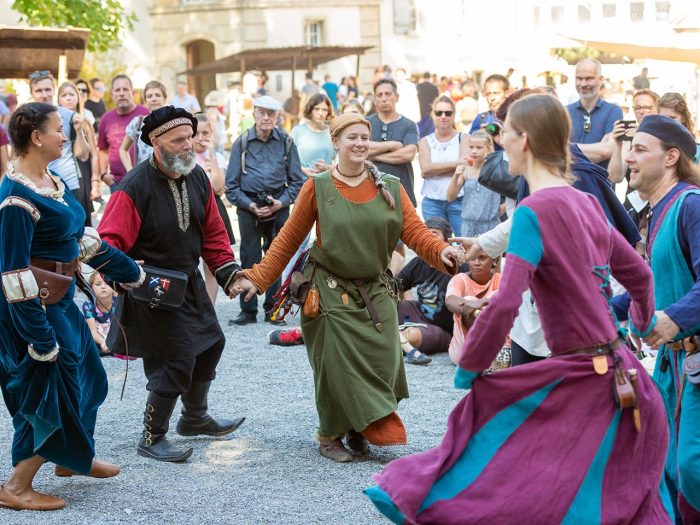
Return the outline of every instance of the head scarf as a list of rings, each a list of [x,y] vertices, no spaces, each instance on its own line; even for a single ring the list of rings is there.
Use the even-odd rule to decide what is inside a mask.
[[[343,130],[352,125],[357,124],[362,124],[366,126],[371,133],[371,124],[361,115],[354,113],[346,113],[334,118],[331,123],[329,131],[332,138],[337,138]]]

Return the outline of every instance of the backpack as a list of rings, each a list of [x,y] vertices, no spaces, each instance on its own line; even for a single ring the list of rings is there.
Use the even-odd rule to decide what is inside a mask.
[[[243,175],[247,175],[246,164],[246,157],[248,149],[248,129],[240,136],[241,142],[241,172]],[[288,168],[289,162],[289,157],[293,143],[293,140],[291,136],[278,129],[281,135],[282,134],[285,141],[284,148],[284,158],[285,168]]]

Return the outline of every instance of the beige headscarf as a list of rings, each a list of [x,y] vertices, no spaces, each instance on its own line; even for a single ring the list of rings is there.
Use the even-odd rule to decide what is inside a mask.
[[[332,138],[337,138],[343,130],[352,125],[357,124],[362,124],[366,126],[371,133],[371,126],[370,122],[360,115],[355,113],[345,113],[334,118],[331,123],[329,131]]]

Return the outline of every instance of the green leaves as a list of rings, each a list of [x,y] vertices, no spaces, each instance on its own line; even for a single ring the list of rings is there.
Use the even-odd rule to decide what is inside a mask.
[[[70,26],[91,29],[87,48],[91,51],[105,51],[121,44],[121,30],[126,29],[133,29],[133,23],[138,19],[133,12],[126,12],[119,0],[14,0],[11,8],[20,14],[20,20],[34,26],[66,27]]]

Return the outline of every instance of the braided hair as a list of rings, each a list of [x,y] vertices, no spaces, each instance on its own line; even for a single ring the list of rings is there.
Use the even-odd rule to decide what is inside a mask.
[[[381,192],[383,198],[392,210],[396,208],[396,203],[394,197],[388,189],[386,185],[386,181],[382,178],[381,174],[376,166],[372,163],[368,161],[365,161],[365,167],[367,170],[369,178]]]
[[[8,133],[15,152],[18,156],[23,156],[28,152],[31,142],[31,135],[36,130],[43,131],[50,118],[51,114],[57,111],[55,106],[48,104],[37,102],[22,104],[13,114],[8,125]]]

